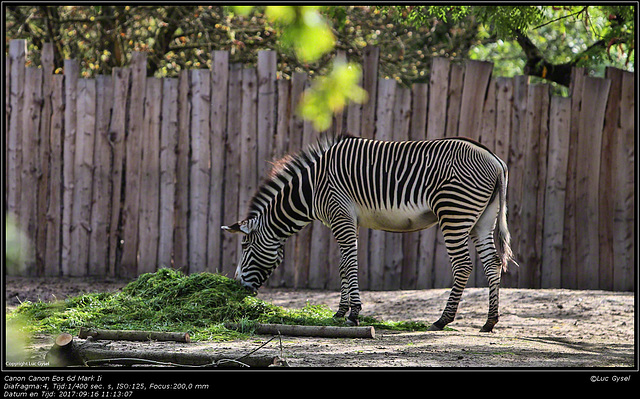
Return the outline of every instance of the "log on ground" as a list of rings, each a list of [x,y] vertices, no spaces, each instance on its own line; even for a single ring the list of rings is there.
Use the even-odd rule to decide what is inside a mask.
[[[166,332],[150,331],[128,330],[114,330],[94,329],[81,327],[78,337],[84,339],[91,337],[96,340],[116,340],[139,341],[146,341],[150,340],[183,342],[187,343],[191,342],[189,334],[185,332]]]
[[[151,366],[157,365],[172,366],[231,367],[254,367],[258,368],[275,367],[287,367],[287,361],[277,356],[256,355],[234,356],[227,354],[222,354],[199,352],[184,352],[149,350],[144,349],[134,350],[111,349],[95,344],[85,343],[79,351],[86,363],[91,366],[116,364],[121,365],[133,365],[137,364]]]
[[[296,336],[325,337],[328,338],[375,338],[375,330],[373,326],[349,327],[327,326],[286,325],[282,324],[254,324],[247,327],[252,330],[257,334],[266,334]],[[243,328],[241,325],[233,323],[226,323],[225,327],[229,329],[239,330]]]

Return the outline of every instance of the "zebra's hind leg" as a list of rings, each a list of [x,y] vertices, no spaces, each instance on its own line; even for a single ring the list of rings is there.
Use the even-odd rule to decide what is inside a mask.
[[[453,321],[463,292],[469,277],[472,269],[472,265],[468,248],[468,233],[464,233],[462,237],[452,237],[447,235],[446,231],[443,231],[448,254],[451,262],[453,277],[453,283],[449,297],[445,308],[439,320],[432,324],[429,329],[431,331],[437,331],[442,330],[445,326]]]
[[[497,212],[498,201],[497,200],[490,204],[487,208],[472,231],[471,235],[481,261],[489,286],[489,308],[487,321],[480,331],[483,332],[491,332],[493,328],[499,319],[499,291],[501,276],[502,263],[496,249],[493,234]]]

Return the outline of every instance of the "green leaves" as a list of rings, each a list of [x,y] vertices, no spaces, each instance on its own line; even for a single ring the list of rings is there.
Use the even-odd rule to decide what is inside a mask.
[[[317,78],[309,89],[305,91],[299,109],[303,117],[312,121],[316,130],[321,131],[328,129],[331,125],[333,114],[342,110],[349,100],[358,103],[363,103],[367,98],[367,92],[359,86],[361,74],[361,69],[359,65],[340,61],[334,61],[333,69],[328,75]]]

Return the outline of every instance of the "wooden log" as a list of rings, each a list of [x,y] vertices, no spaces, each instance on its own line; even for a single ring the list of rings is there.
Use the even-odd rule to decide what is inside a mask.
[[[346,327],[332,326],[318,326],[296,325],[272,324],[254,324],[249,328],[257,334],[265,334],[316,337],[341,338],[366,338],[375,339],[375,328],[372,326]],[[225,323],[225,328],[236,330],[241,330],[242,328],[239,324],[233,323]]]
[[[82,357],[79,352],[78,347],[73,340],[73,336],[68,333],[62,333],[56,337],[54,344],[45,356],[45,360],[48,361],[50,366],[58,367],[75,366],[84,364]]]
[[[115,340],[138,341],[146,341],[150,340],[161,341],[171,341],[189,343],[191,342],[189,334],[186,332],[169,332],[151,331],[129,330],[110,330],[81,327],[77,337],[85,339],[91,337],[96,340]]]
[[[106,348],[100,345],[86,343],[80,348],[79,353],[88,365],[99,365],[114,364],[123,365],[165,363],[164,365],[214,367],[251,367],[262,368],[287,366],[287,362],[278,356],[252,355],[242,356],[204,352],[184,352],[149,350],[117,350]]]

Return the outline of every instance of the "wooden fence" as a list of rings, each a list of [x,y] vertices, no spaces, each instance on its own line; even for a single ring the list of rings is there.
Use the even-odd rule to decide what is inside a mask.
[[[147,78],[145,53],[134,53],[130,67],[114,69],[112,76],[81,79],[77,60],[65,60],[64,75],[53,73],[53,46],[43,46],[41,67],[25,67],[26,41],[13,40],[6,61],[6,160],[5,211],[13,214],[34,245],[33,256],[23,273],[48,276],[134,276],[166,266],[190,272],[210,271],[233,275],[238,256],[239,236],[223,233],[219,227],[243,218],[247,202],[274,160],[315,140],[317,132],[294,112],[297,103],[310,78],[304,73],[295,73],[291,79],[277,79],[275,52],[260,51],[256,68],[230,63],[227,51],[213,51],[211,69],[181,71],[179,78]],[[513,245],[519,264],[503,276],[504,287],[634,290],[634,133],[634,74],[609,68],[605,78],[588,77],[583,69],[575,69],[569,98],[551,96],[548,85],[530,85],[527,77],[493,77],[491,63],[470,61],[460,64],[441,58],[433,59],[430,82],[403,87],[394,80],[378,78],[379,48],[367,48],[364,53],[362,86],[369,92],[369,101],[362,105],[352,104],[335,118],[332,129],[358,136],[389,140],[416,140],[462,135],[479,140],[497,153],[510,167],[508,199]],[[441,233],[436,229],[406,234],[397,234],[361,229],[359,241],[360,281],[362,289],[417,289],[451,286],[451,275]],[[269,279],[269,286],[338,289],[338,249],[328,229],[316,221],[286,242],[285,260]],[[481,267],[476,267],[468,286],[486,286]]]

